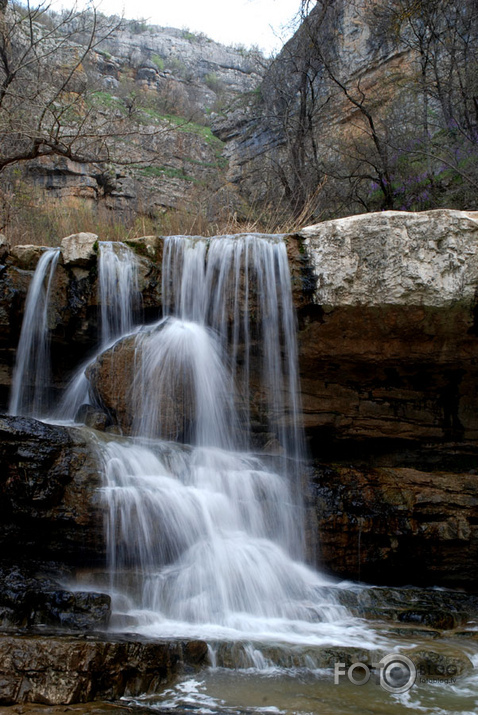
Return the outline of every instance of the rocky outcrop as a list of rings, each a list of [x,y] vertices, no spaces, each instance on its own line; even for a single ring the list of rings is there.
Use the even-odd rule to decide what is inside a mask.
[[[475,565],[478,554],[478,473],[425,472],[410,468],[362,468],[329,464],[317,466],[314,473],[312,506],[318,535],[318,561],[335,574],[343,578],[381,584],[410,585],[431,585],[478,590],[478,580]]]
[[[310,446],[319,463],[314,482],[313,514],[318,521],[311,529],[319,535],[318,561],[339,576],[378,583],[459,585],[476,590],[478,583],[472,567],[478,548],[476,528],[478,491],[476,468],[478,452],[478,225],[476,212],[435,211],[419,214],[392,212],[341,219],[308,227],[299,234],[313,274],[311,300],[299,309],[300,321],[299,343],[304,419]]]
[[[313,451],[322,458],[368,460],[384,465],[437,463],[448,464],[472,464],[478,446],[477,373],[478,331],[476,320],[478,308],[478,224],[476,214],[443,210],[424,213],[387,212],[328,222],[304,229],[300,234],[310,262],[315,289],[309,303],[300,309],[300,362],[304,418]]]
[[[54,561],[73,565],[103,563],[105,553],[102,512],[98,492],[101,482],[94,443],[80,430],[48,425],[33,419],[18,417],[0,417],[0,540],[2,556],[20,562],[24,560]]]
[[[207,663],[207,644],[198,640],[185,643],[176,641],[160,642],[109,636],[90,636],[86,639],[67,636],[25,636],[5,635],[0,637],[0,705],[10,705],[16,703],[39,703],[50,705],[81,703],[98,700],[119,700],[124,694],[133,697],[154,692],[173,680],[185,667],[196,668]]]
[[[186,30],[153,26],[138,22],[123,21],[89,52],[83,64],[88,71],[80,73],[88,94],[87,105],[95,111],[97,124],[103,132],[108,123],[122,118],[127,129],[122,129],[118,138],[120,163],[100,165],[83,161],[49,155],[30,161],[9,175],[8,195],[15,193],[13,212],[26,208],[19,196],[28,195],[30,211],[32,202],[43,213],[46,204],[54,214],[59,200],[74,212],[93,215],[99,207],[108,224],[113,213],[118,223],[132,223],[133,216],[160,217],[167,210],[188,209],[196,211],[207,196],[208,218],[220,216],[226,202],[239,203],[234,191],[225,187],[224,160],[221,156],[222,144],[208,129],[211,119],[232,100],[255,90],[269,61],[258,51],[223,46],[202,35],[196,35]],[[58,29],[72,34],[65,41],[73,52],[83,52],[82,42],[88,43],[90,38],[66,23]],[[128,131],[128,142],[121,144],[124,131]]]
[[[214,119],[213,130],[225,144],[224,155],[229,159],[227,178],[240,187],[241,194],[251,200],[271,202],[283,201],[295,205],[294,189],[300,191],[300,182],[308,185],[312,195],[329,169],[326,186],[321,194],[326,197],[317,211],[317,215],[339,215],[351,210],[352,202],[334,206],[335,193],[328,190],[334,182],[334,172],[327,167],[330,161],[345,172],[349,167],[344,156],[336,147],[346,143],[361,119],[357,107],[347,100],[342,89],[329,77],[325,63],[339,82],[350,91],[355,100],[362,90],[368,107],[370,98],[386,107],[391,94],[399,92],[398,76],[402,79],[410,73],[407,49],[386,38],[384,32],[375,32],[379,25],[372,1],[360,0],[352,3],[338,0],[333,3],[312,3],[310,12],[278,55],[266,69],[259,93],[247,102],[233,103],[224,114]],[[300,181],[294,183],[294,172],[300,173]]]
[[[88,631],[107,628],[111,614],[111,599],[109,595],[92,591],[73,590],[64,585],[73,582],[73,573],[67,568],[51,562],[29,561],[10,565],[0,562],[0,628],[5,629],[19,628],[28,629],[47,626],[51,628],[72,631]]]

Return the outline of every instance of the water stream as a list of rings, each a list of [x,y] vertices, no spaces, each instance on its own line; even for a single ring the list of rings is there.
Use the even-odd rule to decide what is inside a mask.
[[[134,313],[140,302],[136,256],[131,249],[119,242],[115,243],[99,241],[98,246],[98,300],[100,308],[100,336],[98,348],[91,357],[79,366],[70,380],[62,400],[53,413],[55,419],[59,421],[69,421],[74,420],[81,405],[90,404],[89,385],[85,373],[87,368],[96,360],[99,354],[113,344],[116,339],[131,332],[134,326]]]
[[[107,530],[113,587],[129,597],[127,614],[136,618],[135,629],[150,635],[244,638],[306,640],[324,633],[324,626],[348,617],[333,597],[330,581],[303,564],[303,531],[300,477],[305,467],[297,379],[297,350],[286,246],[278,237],[240,236],[236,238],[194,239],[175,237],[165,239],[162,281],[164,319],[137,334],[135,344],[136,377],[129,397],[134,415],[132,442],[110,441],[102,445],[106,476]],[[263,417],[267,441],[275,445],[274,466],[252,453],[251,408],[253,389]],[[131,567],[135,570],[134,589],[128,588]]]
[[[9,414],[42,418],[48,414],[50,405],[48,387],[51,381],[49,315],[50,295],[60,252],[60,248],[51,248],[44,251],[40,258],[29,289],[25,305],[24,315],[13,374],[9,410]]]
[[[130,436],[96,435],[105,481],[102,489],[108,550],[108,570],[117,630],[157,638],[205,639],[209,646],[211,669],[199,677],[186,676],[173,688],[135,703],[151,711],[319,713],[469,712],[478,702],[476,677],[470,676],[455,691],[447,690],[447,702],[458,704],[456,710],[439,709],[437,690],[416,690],[392,697],[372,681],[363,689],[346,682],[335,688],[330,666],[324,670],[324,655],[352,649],[380,656],[399,649],[396,639],[351,615],[339,597],[340,592],[357,586],[336,583],[305,564],[303,488],[306,465],[298,385],[296,330],[286,246],[282,237],[246,235],[208,239],[180,237],[164,238],[162,277],[163,318],[153,325],[134,327],[133,316],[139,298],[135,255],[122,245],[100,244],[99,271],[100,333],[95,357],[125,335],[133,339],[134,381],[123,387],[133,417]],[[19,398],[18,377],[34,370],[36,385],[49,368],[46,349],[32,368],[26,356],[37,343],[31,304],[41,311],[43,342],[48,336],[47,302],[58,252],[49,251],[42,256],[28,296],[11,404],[29,414],[42,414],[35,390]],[[89,388],[83,364],[56,412],[57,418],[73,420],[80,404],[88,401]],[[418,640],[403,638],[400,648],[411,649]]]

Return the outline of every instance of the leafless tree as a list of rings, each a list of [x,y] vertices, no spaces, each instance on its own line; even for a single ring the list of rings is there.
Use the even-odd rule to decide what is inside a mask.
[[[58,14],[52,13],[47,3],[34,6],[27,0],[26,6],[1,0],[0,15],[0,172],[9,166],[40,157],[55,155],[82,162],[108,162],[123,163],[135,161],[133,140],[141,143],[143,149],[155,148],[158,136],[169,129],[149,126],[144,122],[135,123],[135,108],[114,106],[106,108],[98,102],[97,86],[88,77],[97,46],[121,26],[121,20],[102,17],[93,5],[86,10],[79,11],[75,8]]]

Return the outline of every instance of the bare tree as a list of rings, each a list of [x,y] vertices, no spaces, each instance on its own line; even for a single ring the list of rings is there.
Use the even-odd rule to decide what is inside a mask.
[[[0,172],[8,166],[40,157],[56,155],[82,162],[105,162],[126,163],[135,160],[130,139],[134,137],[146,149],[154,149],[156,136],[168,129],[134,123],[134,106],[123,112],[120,107],[112,107],[106,112],[98,104],[95,84],[87,77],[97,46],[121,26],[121,20],[103,18],[93,5],[87,10],[79,11],[75,8],[58,14],[52,13],[46,4],[32,6],[28,0],[26,6],[1,0],[3,4],[0,8],[0,132],[2,139],[0,146]]]

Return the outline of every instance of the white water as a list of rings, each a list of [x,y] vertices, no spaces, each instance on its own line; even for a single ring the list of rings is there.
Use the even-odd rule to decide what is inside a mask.
[[[302,507],[300,499],[303,446],[298,397],[295,328],[285,245],[279,239],[247,236],[206,241],[176,237],[165,240],[163,275],[164,319],[137,334],[137,378],[131,387],[136,413],[133,438],[115,439],[109,435],[100,443],[105,471],[104,490],[111,584],[120,629],[155,637],[207,639],[213,668],[196,678],[187,677],[165,692],[139,700],[159,711],[184,708],[197,712],[281,712],[285,714],[376,712],[472,713],[478,708],[476,675],[467,675],[458,685],[417,686],[402,696],[391,696],[372,681],[361,689],[346,682],[334,687],[332,671],[320,669],[324,649],[348,646],[385,653],[398,649],[397,640],[374,632],[336,603],[334,584],[304,564]],[[120,247],[101,249],[99,291],[102,320],[101,349],[133,329],[132,315],[137,293],[134,258]],[[58,252],[48,252],[39,265],[28,296],[17,369],[37,386],[47,385],[48,352],[42,349],[38,368],[27,359],[39,325],[41,338],[48,343],[48,304]],[[275,457],[253,454],[251,426],[269,431],[263,439],[277,453]],[[79,373],[76,400],[66,400],[71,416],[85,393],[85,376]],[[26,414],[39,409],[33,389],[24,397]],[[406,650],[414,643],[401,641]]]
[[[9,405],[9,414],[40,418],[46,416],[49,406],[48,396],[50,380],[50,349],[49,310],[50,295],[54,280],[55,272],[61,249],[52,248],[44,251],[38,263],[28,291],[20,337],[16,355],[16,362],[13,373],[11,394]]]
[[[62,400],[55,413],[55,419],[63,421],[73,421],[81,404],[90,404],[89,385],[85,373],[87,367],[95,361],[98,355],[122,336],[131,332],[134,326],[133,317],[135,309],[138,307],[140,294],[138,286],[137,263],[135,253],[121,242],[99,242],[98,269],[98,300],[100,308],[100,333],[99,346],[92,357],[85,361],[75,372],[69,383]]]
[[[303,564],[303,532],[300,478],[304,466],[297,379],[297,349],[286,245],[276,237],[239,236],[207,240],[176,237],[165,239],[162,292],[165,318],[136,337],[137,376],[131,390],[135,439],[103,443],[109,562],[113,589],[127,597],[118,608],[134,620],[134,631],[156,636],[249,639],[314,644],[344,641],[363,643],[364,631],[334,599],[332,582]],[[272,460],[258,457],[250,452],[251,401],[256,423],[259,416],[280,454]]]

